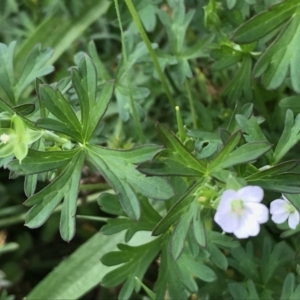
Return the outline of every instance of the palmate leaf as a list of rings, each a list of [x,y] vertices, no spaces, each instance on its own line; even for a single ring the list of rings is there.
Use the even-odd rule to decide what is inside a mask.
[[[237,300],[242,299],[249,300],[256,299],[260,299],[260,298],[256,289],[256,287],[252,280],[248,280],[247,283],[247,290],[242,284],[235,282],[229,283],[228,286],[229,291],[233,297],[233,298]],[[284,298],[287,299],[289,298]]]
[[[149,198],[161,200],[167,200],[173,196],[173,189],[165,179],[156,177],[147,177],[136,169],[132,161],[136,163],[140,162],[145,159],[145,153],[141,152],[142,146],[137,150],[133,149],[131,154],[131,150],[116,150],[108,149],[91,145],[87,145],[87,152],[88,158],[95,167],[100,171],[102,175],[113,188],[119,196],[121,206],[129,217],[135,220],[139,220],[141,215],[140,204],[135,191],[136,191]],[[160,147],[154,148],[150,146],[148,154],[148,159],[151,159],[154,155],[160,151]],[[137,155],[136,155],[139,151],[142,154],[139,159]],[[144,149],[147,149],[146,145]]]
[[[72,81],[79,98],[79,101],[81,109],[81,121],[83,129],[83,137],[84,141],[88,141],[90,138],[98,123],[101,119],[105,112],[113,92],[113,81],[109,81],[104,85],[101,94],[98,100],[97,97],[97,74],[95,66],[91,59],[86,55],[84,55],[79,64],[78,69],[72,68]]]
[[[169,240],[169,245],[170,251],[174,259],[178,259],[181,255],[184,249],[186,240],[190,231],[192,235],[193,242],[205,248],[206,244],[206,234],[203,220],[201,212],[201,207],[194,194],[195,191],[199,185],[199,182],[193,186],[177,200],[173,206],[169,210],[165,216],[159,221],[153,230],[153,235],[155,236],[160,235],[170,230],[174,225],[174,229],[171,236]],[[182,190],[180,194],[182,195]]]
[[[280,300],[286,300],[284,299],[290,300],[299,299],[300,295],[300,285],[295,286],[295,276],[293,273],[289,273],[286,277],[283,284],[282,291],[281,295]]]
[[[28,212],[25,221],[27,227],[34,228],[39,227],[47,220],[54,210],[60,203],[64,199],[61,215],[60,230],[61,235],[64,240],[69,241],[72,239],[75,233],[75,218],[77,203],[77,195],[85,154],[80,148],[75,150],[58,152],[41,152],[31,150],[29,154],[31,156],[25,158],[22,164],[17,164],[16,162],[12,162],[9,167],[18,174],[29,175],[35,173],[48,171],[59,168],[61,169],[59,175],[47,186],[42,190],[29,198],[24,204],[28,206],[33,206]]]
[[[235,103],[240,98],[242,94],[245,95],[245,96],[248,101],[252,100],[252,90],[251,86],[252,78],[251,80],[252,63],[252,59],[250,55],[244,55],[241,64],[238,69],[233,79],[224,90],[224,95],[228,96],[229,100],[231,103]]]
[[[276,89],[283,83],[288,74],[290,75],[291,83],[294,90],[298,93],[300,93],[300,85],[298,80],[300,73],[298,66],[300,63],[300,57],[299,53],[300,47],[300,9],[299,7],[294,16],[281,31],[279,35],[276,39],[260,58],[256,64],[254,70],[255,77],[262,76],[262,82],[267,89]]]
[[[38,93],[40,102],[58,119],[51,119],[46,117],[44,113],[42,118],[37,121],[37,125],[41,128],[59,132],[71,137],[79,142],[83,143],[83,144],[89,141],[97,125],[105,113],[113,92],[113,81],[108,81],[103,87],[100,95],[97,95],[97,75],[95,67],[91,59],[86,55],[84,55],[79,64],[78,69],[73,68],[71,72],[72,74],[72,83],[77,93],[81,110],[81,121],[77,116],[74,110],[70,104],[59,89],[59,85],[54,88],[50,85],[38,84]]]
[[[156,224],[160,221],[161,217],[157,211],[153,207],[145,197],[140,197],[140,201],[141,211],[142,212],[140,220],[138,222],[127,217],[121,206],[117,196],[116,195],[104,193],[99,196],[98,203],[102,210],[108,213],[112,214],[123,217],[119,218],[113,218],[108,220],[106,225],[102,226],[101,231],[103,234],[108,235],[114,234],[120,231],[126,230],[125,238],[125,242],[129,241],[137,231],[152,231]]]
[[[158,136],[162,142],[165,146],[167,148],[172,152],[175,153],[173,157],[177,156],[176,161],[187,166],[188,167],[193,169],[201,174],[205,173],[206,170],[205,165],[203,161],[197,160],[179,140],[175,135],[173,132],[172,132],[166,127],[158,123],[157,128],[157,132]]]
[[[299,24],[300,16],[300,5],[298,0],[289,0],[273,6],[267,11],[257,15],[238,28],[234,34],[233,39],[235,43],[249,43],[257,40],[265,36],[270,32],[282,27],[279,34],[273,43],[267,49],[260,58],[256,64],[254,70],[255,77],[262,77],[264,86],[268,89],[276,89],[281,85],[289,74],[291,79],[292,86],[295,91],[300,93],[300,85],[298,79],[300,73],[298,66],[300,62],[299,50],[300,48],[300,28]]]
[[[170,299],[187,299],[191,293],[198,291],[198,286],[195,280],[195,277],[201,280],[206,282],[210,282],[215,281],[216,277],[215,273],[200,260],[196,259],[193,259],[190,253],[187,249],[184,252],[176,262],[168,251],[168,247],[165,243],[161,253],[159,274],[154,290],[156,293],[156,299],[164,299],[167,291]]]
[[[118,247],[121,251],[117,251],[111,252],[105,255],[101,258],[101,262],[105,265],[110,266],[121,264],[123,265],[103,277],[102,285],[106,287],[114,287],[125,281],[125,282],[118,296],[118,299],[129,299],[136,286],[136,282],[135,277],[142,279],[147,270],[149,266],[158,254],[162,246],[163,238],[158,238],[148,243],[144,244],[140,246],[134,247],[123,244],[119,244]],[[136,290],[140,289],[139,285]]]
[[[207,169],[209,170],[213,176],[216,175],[216,171],[221,171],[219,170],[225,169],[232,166],[255,160],[267,152],[271,149],[272,145],[267,142],[251,142],[243,145],[235,149],[239,142],[241,138],[241,132],[237,131],[230,137],[226,143],[223,148],[216,157],[210,164]]]
[[[234,33],[233,38],[233,42],[241,44],[250,43],[259,39],[265,36],[270,32],[274,30],[285,22],[294,14],[296,9],[300,6],[299,0],[290,0],[288,1],[284,1],[278,4],[271,7],[266,11],[259,14],[240,26]]]
[[[252,116],[249,118],[241,114],[235,114],[235,119],[237,123],[241,130],[245,133],[244,136],[247,142],[259,142],[263,141],[268,142],[267,138],[266,137],[260,127],[258,123],[256,117]],[[265,154],[269,161],[270,162],[272,162],[273,158],[273,150],[271,149]]]
[[[300,114],[297,115],[295,119],[294,118],[294,114],[289,108],[286,112],[284,128],[283,132],[279,140],[273,155],[273,164],[275,164],[279,162],[286,154],[289,150],[297,144],[300,139]]]

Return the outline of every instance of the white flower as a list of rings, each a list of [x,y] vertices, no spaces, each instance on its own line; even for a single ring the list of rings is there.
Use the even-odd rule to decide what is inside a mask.
[[[263,189],[257,186],[246,186],[237,191],[231,190],[227,190],[223,193],[214,218],[215,222],[227,233],[232,233],[239,238],[245,238],[258,235],[260,228],[260,224],[267,222],[268,218],[268,210],[266,206],[260,203],[262,201],[264,194]]]
[[[275,223],[279,224],[285,222],[288,218],[288,224],[291,229],[295,229],[299,223],[300,219],[300,216],[298,211],[297,210],[289,201],[283,194],[282,196],[283,199],[277,199],[271,202],[270,207],[270,212],[272,215],[272,219]]]

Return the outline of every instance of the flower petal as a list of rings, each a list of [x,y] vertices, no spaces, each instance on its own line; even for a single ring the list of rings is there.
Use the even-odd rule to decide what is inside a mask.
[[[285,200],[279,199],[275,199],[277,200],[272,201],[270,205],[270,213],[273,214],[281,214],[286,212],[286,208],[287,202]]]
[[[287,212],[283,212],[285,213],[278,214],[274,214],[272,215],[272,219],[276,224],[280,224],[286,221],[289,216],[289,213]]]
[[[258,235],[259,231],[260,231],[260,227],[254,215],[250,213],[245,213],[241,218],[241,222],[239,228],[233,232],[236,237],[239,238],[247,238],[250,236],[254,236]]]
[[[298,211],[294,211],[296,212],[291,213],[288,219],[288,224],[291,229],[295,229],[299,223],[300,219],[300,216]]]
[[[268,212],[268,208],[263,204],[259,203],[247,202],[246,204],[245,202],[245,206],[249,211],[250,209],[251,214],[254,216],[258,223],[262,224],[268,221],[269,214]]]
[[[223,231],[230,233],[234,232],[239,226],[239,219],[238,215],[235,214],[230,212],[225,214],[222,214],[217,211],[217,212],[214,217],[214,221],[221,227]]]
[[[227,190],[223,192],[222,196],[217,209],[217,212],[222,213],[229,213],[231,210],[231,202],[236,199],[237,199],[237,192],[233,190]]]
[[[264,192],[262,188],[258,186],[246,186],[237,191],[238,196],[239,194],[239,199],[240,199],[246,202],[261,202],[263,198],[264,194]]]

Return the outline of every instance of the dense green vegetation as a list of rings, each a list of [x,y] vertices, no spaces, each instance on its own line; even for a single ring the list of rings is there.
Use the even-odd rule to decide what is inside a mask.
[[[300,299],[299,239],[300,225],[300,171],[299,167],[300,105],[300,0],[121,0],[3,0],[0,4],[0,261],[0,299],[190,299]]]

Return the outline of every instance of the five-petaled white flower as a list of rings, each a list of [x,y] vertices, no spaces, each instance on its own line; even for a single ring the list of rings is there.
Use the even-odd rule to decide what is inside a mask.
[[[282,196],[283,199],[277,199],[271,202],[270,207],[270,212],[272,215],[272,219],[275,223],[279,224],[285,222],[288,218],[288,224],[291,229],[295,229],[299,223],[300,219],[300,216],[298,211],[297,210],[289,201],[283,194]]]
[[[268,218],[268,208],[264,205],[260,203],[262,201],[264,194],[263,189],[258,186],[246,186],[236,191],[229,189],[223,193],[214,218],[215,222],[227,233],[233,233],[238,238],[247,238],[250,236],[257,236],[260,230],[260,224],[267,222]]]

